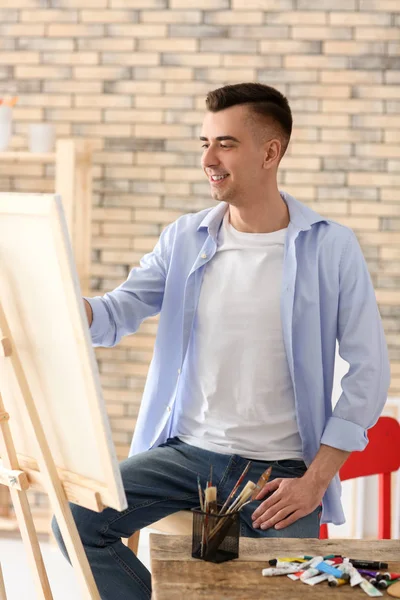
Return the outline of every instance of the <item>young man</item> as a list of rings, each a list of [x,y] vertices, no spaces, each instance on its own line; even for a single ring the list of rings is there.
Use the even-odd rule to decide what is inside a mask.
[[[367,268],[354,233],[347,228],[320,216],[277,188],[277,170],[290,138],[293,118],[286,98],[272,87],[251,83],[226,86],[208,94],[201,138],[202,164],[216,207],[181,217],[165,229],[152,253],[146,255],[121,286],[104,296],[85,300],[94,346],[114,346],[126,334],[134,333],[145,318],[161,313],[156,343],[129,458],[120,465],[129,508],[121,513],[109,508],[100,514],[72,505],[73,513],[102,598],[149,599],[151,591],[150,573],[120,540],[166,515],[198,505],[197,473],[204,487],[211,463],[221,503],[225,500],[248,460],[253,462],[247,478],[255,482],[270,464],[273,478],[241,513],[241,535],[248,536],[318,537],[321,501],[323,522],[343,523],[338,471],[352,450],[362,450],[367,443],[366,430],[376,422],[385,403],[389,381],[389,367],[383,330]],[[342,394],[332,414],[331,399],[336,339],[342,356],[351,366],[342,383]],[[56,522],[53,527],[64,554],[65,550]]]

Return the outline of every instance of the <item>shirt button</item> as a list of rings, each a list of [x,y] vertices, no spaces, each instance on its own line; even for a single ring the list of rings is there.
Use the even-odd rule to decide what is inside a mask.
[[[177,371],[179,375],[180,373],[181,375],[181,370],[179,367]]]
[[[169,412],[171,412],[171,408],[169,405],[167,408],[167,412],[171,413]]]
[[[207,257],[207,256],[204,252],[201,256],[202,259],[206,259]]]

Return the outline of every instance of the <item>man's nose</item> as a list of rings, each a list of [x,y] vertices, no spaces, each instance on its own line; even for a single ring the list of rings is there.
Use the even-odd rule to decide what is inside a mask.
[[[211,167],[219,164],[220,162],[215,149],[210,146],[204,151],[202,158],[202,161],[203,167]]]

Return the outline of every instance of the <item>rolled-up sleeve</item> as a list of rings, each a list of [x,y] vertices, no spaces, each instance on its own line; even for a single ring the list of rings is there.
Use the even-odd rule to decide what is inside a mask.
[[[340,356],[349,363],[349,371],[341,380],[342,393],[334,409],[333,414],[327,422],[320,442],[347,451],[363,450],[368,442],[367,429],[373,426],[379,417],[386,401],[390,380],[390,369],[386,341],[373,287],[366,263],[354,232],[349,232],[349,238],[342,254],[339,271],[339,302],[337,335]]]
[[[140,266],[132,269],[126,281],[114,290],[101,296],[90,298],[84,298],[90,303],[93,313],[93,320],[90,329],[93,345],[110,347],[116,345],[123,336],[136,332],[143,320],[149,317],[157,315],[161,310],[167,274],[167,266],[170,240],[174,224],[170,224],[162,233],[153,251],[143,256],[140,262]]]

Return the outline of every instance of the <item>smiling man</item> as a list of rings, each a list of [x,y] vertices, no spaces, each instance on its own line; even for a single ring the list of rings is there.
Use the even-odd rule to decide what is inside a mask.
[[[149,599],[152,579],[144,566],[120,539],[174,512],[198,506],[197,473],[204,487],[213,465],[213,482],[218,488],[218,502],[223,503],[249,460],[253,461],[247,478],[255,482],[270,465],[273,474],[256,499],[241,511],[241,535],[246,536],[318,537],[322,504],[322,522],[343,523],[338,471],[351,451],[363,449],[367,443],[367,429],[376,422],[385,403],[389,382],[389,367],[383,331],[369,274],[355,235],[349,229],[314,212],[277,187],[277,170],[291,138],[292,118],[288,102],[280,92],[268,86],[252,83],[227,86],[208,93],[201,137],[202,163],[216,207],[182,217],[165,229],[152,253],[146,255],[121,286],[103,296],[84,300],[94,346],[115,346],[124,335],[135,333],[144,319],[160,313],[157,337],[129,458],[120,465],[129,508],[121,513],[109,508],[99,514],[72,504],[73,513],[102,598]],[[351,367],[342,381],[342,394],[333,411],[331,401],[336,341],[341,355]],[[56,522],[53,527],[65,556],[66,551]]]

